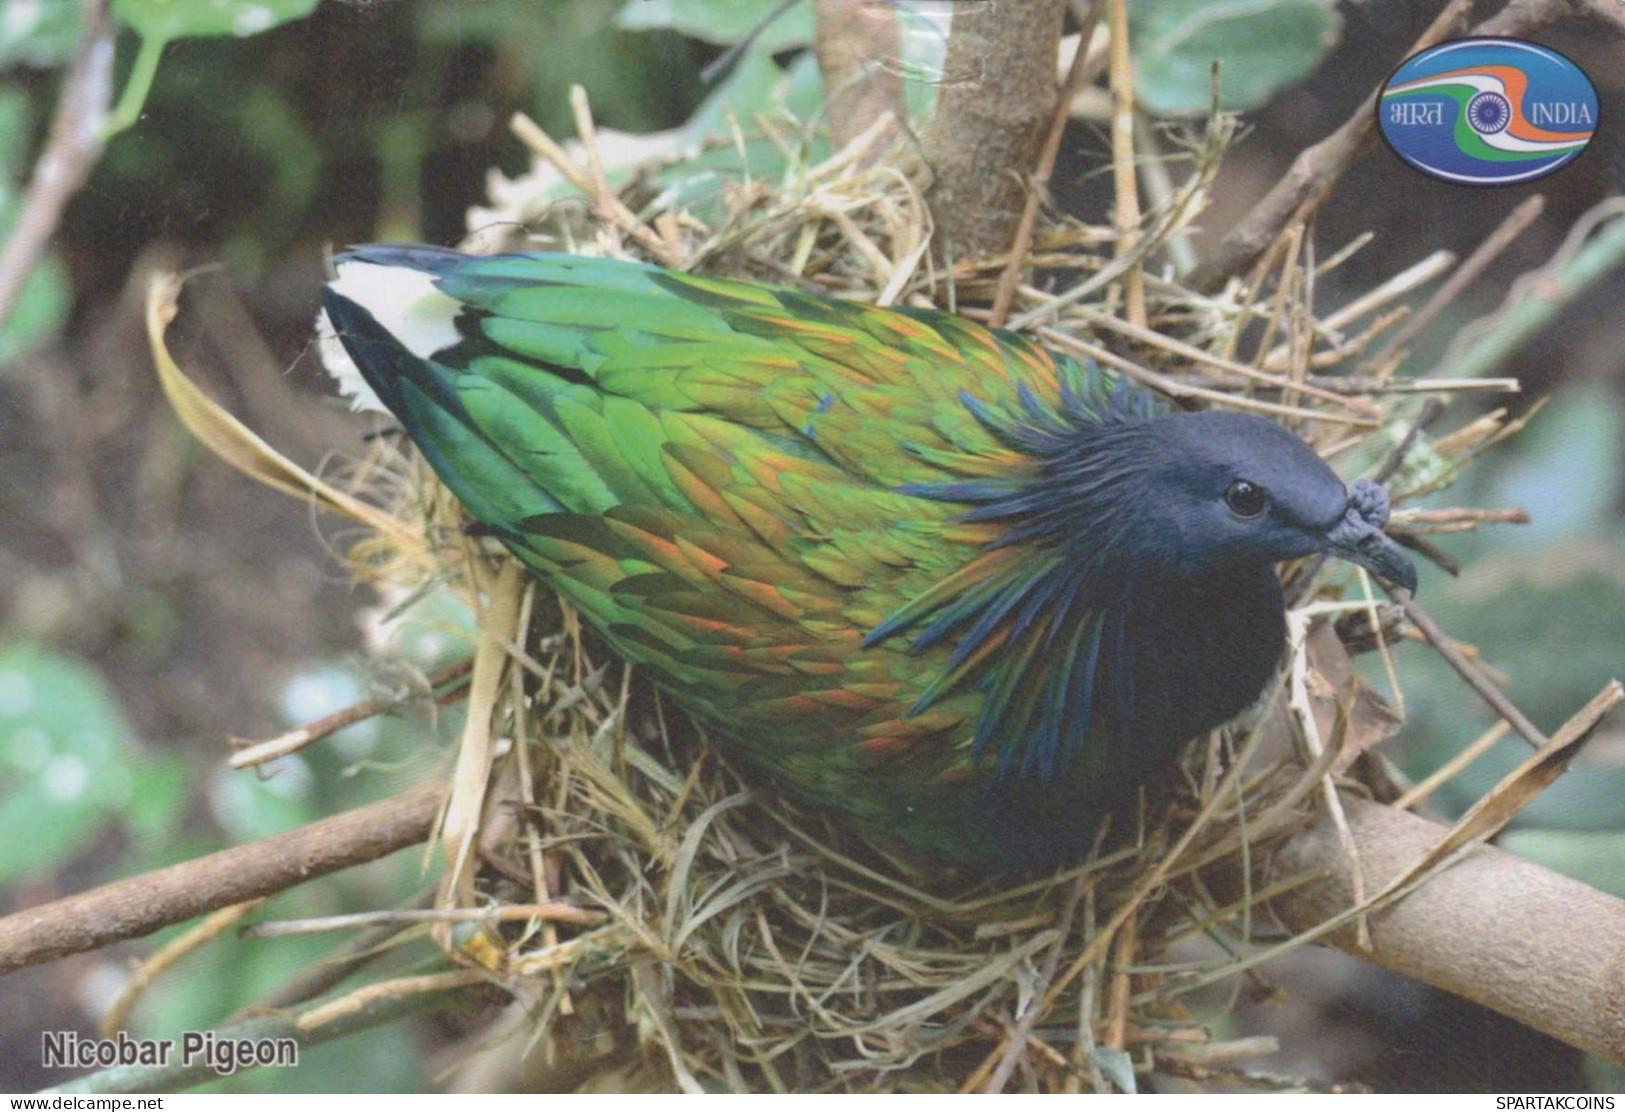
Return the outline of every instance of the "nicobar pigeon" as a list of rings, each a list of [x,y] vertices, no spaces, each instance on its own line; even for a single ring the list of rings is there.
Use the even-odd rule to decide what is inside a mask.
[[[842,813],[886,843],[989,872],[1054,866],[1085,854],[1104,810],[1125,800],[1186,741],[1232,718],[1256,699],[1276,667],[1284,639],[1283,594],[1273,565],[1317,553],[1332,553],[1412,590],[1416,569],[1384,533],[1389,499],[1369,480],[1346,486],[1302,441],[1267,419],[1219,412],[1170,413],[1149,395],[1014,334],[941,312],[882,308],[618,261],[546,254],[475,257],[423,246],[367,246],[340,255],[323,300],[329,352],[343,351],[471,516],[734,752],[805,803]]]

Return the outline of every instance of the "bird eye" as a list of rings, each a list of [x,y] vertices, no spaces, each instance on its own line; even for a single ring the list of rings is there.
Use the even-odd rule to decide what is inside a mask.
[[[1231,511],[1243,518],[1254,518],[1262,514],[1268,504],[1268,496],[1263,488],[1247,480],[1237,479],[1230,484],[1224,493],[1224,500]]]

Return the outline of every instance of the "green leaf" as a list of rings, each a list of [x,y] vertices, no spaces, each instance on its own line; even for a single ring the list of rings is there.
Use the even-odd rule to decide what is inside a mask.
[[[1211,66],[1220,61],[1220,108],[1236,112],[1260,106],[1276,93],[1309,75],[1336,43],[1342,26],[1332,4],[1324,0],[1138,0],[1129,7],[1134,56],[1136,95],[1143,107],[1158,115],[1192,115],[1205,113],[1211,104]]]
[[[756,113],[767,111],[773,107],[777,95],[784,86],[785,72],[775,63],[767,50],[755,46],[743,53],[721,84],[707,97],[684,127],[685,138],[694,143],[710,138],[721,138],[730,135],[729,116],[738,121],[742,126],[754,131],[753,119]]]
[[[809,50],[790,60],[786,69],[787,78],[782,90],[780,108],[804,123],[810,123],[822,114],[824,107],[824,85],[815,54]],[[922,82],[915,81],[908,84],[909,89]]]
[[[268,191],[266,220],[275,223],[292,223],[306,210],[321,184],[323,167],[323,153],[287,94],[261,84],[244,90],[230,114],[240,120],[242,140],[255,151],[267,152],[258,161],[264,172],[264,180]]]
[[[670,29],[710,43],[726,45],[741,41],[758,27],[763,28],[752,46],[770,54],[812,44],[815,34],[812,0],[801,0],[774,17],[781,0],[629,0],[617,15],[617,25],[626,30]]]
[[[307,15],[315,8],[317,0],[114,0],[113,10],[118,19],[146,38],[167,42],[178,38],[224,36],[246,37]]]
[[[29,644],[0,652],[0,784],[0,828],[14,835],[0,840],[0,882],[46,874],[75,857],[108,821],[136,813],[144,830],[167,828],[184,802],[184,793],[175,790],[176,776],[184,776],[179,761],[140,754],[130,727],[103,678],[87,665]]]
[[[640,133],[677,127],[707,92],[698,79],[694,57],[697,45],[677,32],[631,33],[614,22],[621,0],[571,0],[567,3],[538,4],[533,0],[423,0],[415,6],[419,34],[424,41],[448,51],[466,50],[470,43],[485,44],[496,54],[495,70],[528,84],[528,112],[544,130],[563,140],[575,132],[569,97],[570,86],[579,85],[586,89],[598,127]]]
[[[72,303],[72,291],[66,272],[59,258],[53,253],[47,253],[36,264],[25,281],[10,315],[0,329],[0,368],[55,335],[66,322]]]
[[[81,0],[3,0],[0,4],[0,68],[22,64],[44,69],[63,65],[73,56],[78,40]]]
[[[137,755],[131,766],[135,786],[123,817],[137,836],[149,845],[163,845],[174,831],[190,802],[192,790],[192,780],[187,763],[184,759],[166,757],[157,759]]]
[[[1625,411],[1613,387],[1597,381],[1566,386],[1509,446],[1509,455],[1491,475],[1477,504],[1528,508],[1532,523],[1518,530],[1493,530],[1495,540],[1524,549],[1569,538],[1584,531],[1605,529],[1625,493]]]
[[[4,196],[10,183],[20,181],[28,165],[27,160],[31,145],[33,114],[28,95],[22,88],[7,86],[0,89],[0,197]]]

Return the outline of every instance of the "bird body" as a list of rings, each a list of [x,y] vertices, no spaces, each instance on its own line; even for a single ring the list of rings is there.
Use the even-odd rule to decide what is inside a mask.
[[[1275,562],[1331,550],[1413,588],[1415,572],[1383,534],[1387,497],[1372,483],[1348,488],[1296,437],[1263,418],[1217,413],[1169,413],[1149,395],[1017,336],[941,312],[887,309],[617,261],[554,255],[470,257],[434,248],[376,246],[341,255],[323,301],[328,330],[471,516],[735,751],[803,801],[843,813],[876,835],[944,860],[991,871],[1053,865],[1082,855],[1104,809],[1123,800],[1188,739],[1229,719],[1255,700],[1277,664],[1285,625]]]

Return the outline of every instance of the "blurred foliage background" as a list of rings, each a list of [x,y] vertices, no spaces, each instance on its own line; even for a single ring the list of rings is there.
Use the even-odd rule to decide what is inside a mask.
[[[465,632],[454,614],[421,629],[386,631],[386,609],[346,578],[342,537],[289,501],[229,472],[188,439],[158,397],[138,320],[145,279],[155,269],[220,264],[193,288],[174,343],[184,365],[266,438],[310,467],[357,454],[363,430],[326,391],[307,346],[328,247],[372,240],[459,241],[494,169],[513,175],[528,163],[505,123],[521,110],[556,137],[574,134],[568,88],[584,85],[600,127],[641,134],[671,131],[719,174],[775,173],[771,143],[733,144],[733,122],[777,103],[815,126],[819,108],[810,1],[794,4],[753,36],[778,3],[747,0],[115,0],[118,96],[104,150],[0,334],[0,913],[289,827],[383,795],[442,768],[455,714],[368,721],[258,777],[225,769],[228,737],[266,738],[450,659]],[[1467,572],[1425,579],[1421,596],[1454,636],[1474,644],[1537,723],[1549,730],[1625,666],[1625,356],[1619,343],[1625,285],[1617,275],[1595,287],[1501,371],[1527,383],[1514,408],[1552,399],[1530,428],[1438,504],[1528,507],[1535,523],[1444,540]],[[1223,204],[1203,220],[1215,237],[1387,75],[1432,14],[1398,2],[1273,4],[1261,22],[1214,20],[1194,39],[1188,21],[1222,6],[1147,0],[1132,7],[1141,102],[1172,117],[1207,110],[1211,57],[1224,57],[1225,108],[1245,112],[1249,130],[1221,170]],[[1465,252],[1531,191],[1547,194],[1546,214],[1437,324],[1413,371],[1442,356],[1454,331],[1500,302],[1514,276],[1545,261],[1581,212],[1621,188],[1625,142],[1604,130],[1584,157],[1556,177],[1525,187],[1468,191],[1416,176],[1377,146],[1343,183],[1316,228],[1327,253],[1369,229],[1376,240],[1316,288],[1331,307],[1439,246]],[[1351,967],[1304,979],[1280,1067],[1394,1088],[1510,1088],[1497,1071],[1518,1045],[1556,1088],[1622,1079],[1474,1013],[1450,1012],[1389,976]],[[10,233],[81,34],[82,0],[0,0],[0,242]],[[1501,841],[1505,847],[1625,896],[1625,729],[1615,723]],[[62,1080],[37,1065],[41,1029],[91,1030],[128,974],[118,949],[11,974],[0,1014],[0,1089],[18,1091]],[[220,1020],[320,957],[331,941],[312,936],[209,947],[146,996],[130,1028],[153,1037]],[[445,1016],[311,1052],[298,1068],[219,1081],[227,1090],[411,1090],[432,1087],[477,1017]],[[1432,653],[1405,645],[1398,660],[1409,724],[1390,754],[1413,777],[1425,774],[1490,726],[1489,714]],[[280,918],[408,902],[432,879],[412,852],[290,893],[272,907]],[[1057,206],[1095,219],[1108,210],[1107,137],[1082,105],[1054,179]],[[1546,39],[1590,72],[1610,120],[1622,105],[1617,43],[1561,27]],[[1523,756],[1522,743],[1507,738],[1436,797],[1442,812],[1463,807]],[[920,68],[941,48],[938,0],[900,4]],[[1444,427],[1474,416],[1458,405]]]

